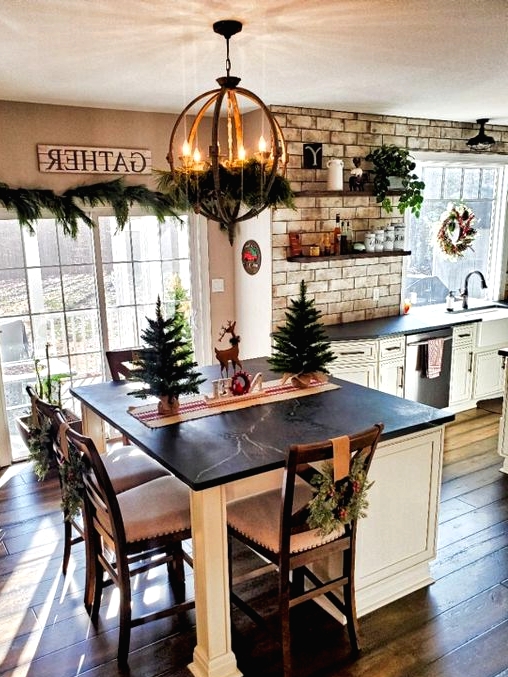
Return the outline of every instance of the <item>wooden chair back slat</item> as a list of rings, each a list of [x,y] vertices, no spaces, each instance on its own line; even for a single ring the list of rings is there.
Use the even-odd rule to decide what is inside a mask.
[[[106,351],[106,357],[111,376],[114,381],[119,381],[123,379],[128,379],[131,373],[131,371],[127,363],[131,363],[136,360],[140,349],[131,348],[129,349],[114,350]]]

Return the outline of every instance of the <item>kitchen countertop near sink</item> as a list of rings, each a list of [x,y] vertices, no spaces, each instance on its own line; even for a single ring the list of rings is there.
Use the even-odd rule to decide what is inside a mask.
[[[398,334],[410,334],[441,329],[447,327],[474,322],[486,321],[508,316],[508,304],[498,303],[484,307],[473,307],[467,310],[447,311],[445,304],[417,307],[413,307],[407,315],[402,315],[334,325],[329,325],[324,328],[330,340],[342,340],[373,339]]]

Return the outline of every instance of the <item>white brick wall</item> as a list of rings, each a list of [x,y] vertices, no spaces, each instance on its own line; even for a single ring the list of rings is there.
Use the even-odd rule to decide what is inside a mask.
[[[289,244],[288,233],[292,231],[317,233],[334,231],[336,213],[352,224],[355,240],[362,242],[366,231],[404,220],[396,209],[391,215],[382,212],[374,197],[359,193],[341,197],[297,197],[297,211],[286,209],[275,210],[272,215],[273,301],[273,327],[284,321],[284,314],[291,298],[298,296],[300,279],[306,280],[309,295],[313,296],[326,324],[358,321],[400,314],[403,257],[375,257],[367,259],[329,260],[325,259],[310,263],[287,262]],[[371,150],[385,143],[391,143],[414,150],[451,151],[466,151],[465,141],[477,131],[477,123],[466,123],[289,107],[271,106],[281,126],[288,146],[288,178],[294,191],[325,190],[327,179],[326,162],[332,158],[344,159],[345,190],[353,156],[365,157]],[[323,170],[302,169],[303,142],[323,142]],[[508,154],[508,128],[494,125],[488,128],[498,140],[496,152]],[[379,287],[379,300],[373,301],[373,287]],[[364,161],[361,167],[368,169],[368,164]]]

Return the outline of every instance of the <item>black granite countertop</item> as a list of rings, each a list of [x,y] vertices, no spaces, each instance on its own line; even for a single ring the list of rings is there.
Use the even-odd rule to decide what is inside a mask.
[[[478,314],[480,309],[471,308],[469,312],[456,311],[450,312],[446,310],[445,304],[431,306],[413,307],[408,314],[349,323],[334,325],[329,325],[325,327],[328,337],[333,340],[373,339],[398,334],[405,335],[440,329],[447,327],[474,322],[481,322],[482,318]],[[508,309],[508,304],[494,304],[500,308]]]
[[[421,430],[441,425],[454,419],[454,413],[447,409],[437,409],[342,380],[333,379],[341,388],[304,397],[263,404],[158,428],[149,428],[128,413],[127,406],[143,404],[140,400],[128,395],[134,386],[128,382],[111,382],[71,388],[72,394],[160,462],[194,490],[201,490],[282,467],[290,444],[313,442],[362,430],[378,422],[384,423],[383,440],[396,438]],[[253,360],[245,360],[242,366],[252,374],[262,372],[265,379],[276,378],[267,368],[266,359],[260,358]],[[208,378],[219,378],[219,365],[199,370]],[[203,385],[204,392],[211,392],[211,383]]]

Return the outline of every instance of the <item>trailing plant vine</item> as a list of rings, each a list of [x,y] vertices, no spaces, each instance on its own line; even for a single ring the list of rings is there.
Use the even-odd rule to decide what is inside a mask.
[[[393,207],[388,192],[391,188],[390,183],[390,177],[397,177],[401,179],[402,189],[398,194],[399,198],[397,207],[401,215],[408,208],[418,218],[423,200],[423,191],[425,187],[425,183],[421,181],[415,172],[416,164],[409,150],[388,144],[375,149],[368,154],[365,159],[372,162],[374,171],[373,188],[377,201],[387,213],[392,213]]]

